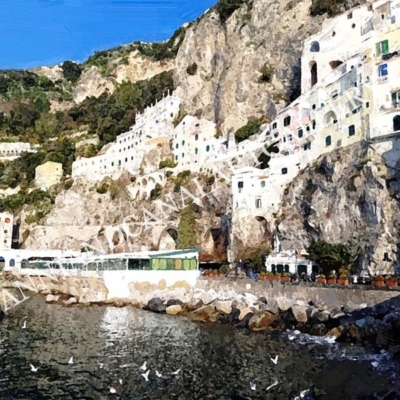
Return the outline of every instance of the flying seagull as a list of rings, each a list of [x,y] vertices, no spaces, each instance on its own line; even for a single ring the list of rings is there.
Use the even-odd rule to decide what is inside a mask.
[[[110,393],[115,394],[116,393],[116,389],[111,387],[110,388]]]
[[[160,378],[162,378],[162,374],[161,374],[156,370],[155,369],[156,376]]]
[[[278,354],[275,358],[270,358],[272,362],[276,365],[278,361],[278,356],[279,358]]]
[[[38,366],[37,368],[35,367],[31,364],[30,365],[32,373],[33,372],[37,372],[39,368]]]
[[[145,373],[141,375],[145,378],[146,382],[148,381],[148,377],[150,372],[150,369]]]
[[[147,369],[147,361],[143,362],[145,363],[139,368],[144,371]]]
[[[256,389],[256,384],[251,382],[250,381],[250,386],[251,390],[255,391]]]
[[[267,390],[267,391],[273,387],[279,384],[278,380],[275,381],[275,382],[265,389]]]
[[[182,369],[178,369],[177,371],[170,373],[173,375],[177,375],[181,370]]]
[[[73,364],[74,362],[73,361],[73,357],[69,357],[71,358],[69,359],[68,364]]]

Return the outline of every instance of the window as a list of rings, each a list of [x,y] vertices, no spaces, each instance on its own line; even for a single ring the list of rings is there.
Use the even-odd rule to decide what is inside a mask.
[[[176,162],[178,160],[178,156],[176,154],[175,158]]]
[[[210,148],[210,147],[208,144],[206,147],[206,151],[209,152]]]
[[[197,133],[195,136],[195,140],[197,141],[199,136],[198,135]]]
[[[307,125],[306,127],[306,131],[309,132],[310,130],[310,126]]]
[[[184,158],[184,153],[182,153],[182,158]]]
[[[200,126],[200,124],[198,123],[194,126],[197,128],[201,127]]]
[[[170,113],[170,117],[172,118],[173,117],[173,113]]]
[[[284,126],[289,126],[291,121],[291,117],[290,116],[286,116],[284,119]]]
[[[353,30],[356,26],[356,24],[352,24],[352,25]]]
[[[385,252],[384,255],[383,261],[391,261],[389,258],[388,253],[389,252]],[[11,265],[11,262],[10,263]]]
[[[318,52],[320,51],[320,47],[319,42],[315,41],[313,43],[312,41],[310,48],[310,52]]]
[[[158,122],[160,121],[156,120],[156,124],[158,124]]]
[[[370,103],[368,102],[366,102],[366,108],[369,108]]]
[[[112,162],[111,164],[112,168],[114,166],[114,162]]]
[[[182,140],[182,145],[185,145],[185,140]]]
[[[313,62],[310,67],[311,79],[311,86],[313,86],[318,82],[317,71],[317,66],[316,62]]]
[[[315,110],[316,108],[316,104],[313,104],[312,106],[312,110]]]
[[[351,12],[347,15],[348,20],[349,19],[352,19],[352,15],[353,16]]]
[[[349,131],[349,136],[351,136],[355,135],[355,127],[356,126],[352,125],[351,126],[350,125],[348,129]]]
[[[303,129],[299,129],[298,132],[298,137],[301,138],[303,137]]]
[[[259,208],[257,209],[261,208],[261,199],[256,199],[256,208]]]
[[[333,37],[337,34],[336,33],[334,30],[332,33],[332,37]]]
[[[179,144],[177,143],[175,147],[177,150],[179,148]]]
[[[9,265],[10,267],[14,267],[15,265],[15,260],[14,259],[10,259]]]
[[[377,56],[380,56],[389,53],[389,43],[387,39],[376,44],[376,50]]]
[[[331,93],[331,97],[332,99],[336,99],[338,96],[338,91],[336,90]]]
[[[326,137],[325,142],[327,147],[331,145],[331,137],[330,135]]]
[[[125,158],[125,162],[128,162],[128,158]]]
[[[272,129],[276,129],[277,128],[277,124],[275,121],[272,126]]]
[[[198,152],[198,148],[195,148],[195,153],[197,156]]]
[[[121,166],[121,160],[119,160],[118,163],[119,166]]]
[[[312,121],[312,129],[315,130],[316,128],[316,121],[314,121],[316,120]]]
[[[242,189],[244,185],[243,186],[243,181],[239,181],[238,184],[238,188],[241,189]]]
[[[288,170],[287,168],[282,168],[281,172],[283,173],[281,174],[287,174]]]
[[[263,181],[265,180],[261,181],[261,187],[265,187],[265,181]]]

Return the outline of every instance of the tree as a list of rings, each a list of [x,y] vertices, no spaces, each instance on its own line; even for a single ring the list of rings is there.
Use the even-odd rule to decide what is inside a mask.
[[[196,232],[196,226],[195,215],[193,207],[193,201],[190,201],[186,207],[181,210],[181,217],[178,226],[178,230],[177,249],[184,249],[193,248],[197,246]]]
[[[325,274],[327,274],[333,269],[342,273],[349,273],[361,254],[361,247],[356,243],[333,244],[323,241],[313,241],[307,250],[311,259],[315,260],[323,269]]]
[[[63,73],[65,79],[73,83],[74,83],[78,80],[81,75],[82,71],[82,67],[79,65],[73,62],[69,61],[65,61],[62,65]]]

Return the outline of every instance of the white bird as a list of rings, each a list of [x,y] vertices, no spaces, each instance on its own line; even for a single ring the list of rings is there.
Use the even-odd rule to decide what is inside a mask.
[[[68,364],[73,364],[74,362],[73,361],[73,357],[69,357],[71,358],[69,359]]]
[[[111,387],[110,388],[110,393],[115,394],[116,393],[116,389]]]
[[[102,369],[104,365],[103,363],[98,363],[100,369]]]
[[[24,321],[24,323],[22,327],[22,329],[25,329],[26,327],[26,321]]]
[[[181,370],[182,369],[178,369],[177,371],[170,373],[173,375],[177,375]]]
[[[148,381],[148,377],[150,372],[150,368],[146,373],[142,374],[141,375],[145,378],[146,382]]]
[[[143,362],[145,363],[140,367],[140,369],[145,371],[147,368],[147,361]]]
[[[37,368],[35,367],[31,364],[30,365],[32,373],[33,372],[37,372],[39,368],[38,366]]]
[[[304,398],[309,391],[310,390],[305,390],[301,392],[300,393],[300,398]]]
[[[278,356],[279,358],[278,354],[275,358],[270,358],[272,362],[276,365],[278,361]]]
[[[119,383],[122,385],[123,382],[122,379],[119,379]]]
[[[291,335],[287,337],[289,338],[288,339],[292,341],[295,339],[295,336]]]
[[[278,380],[275,381],[275,382],[265,389],[267,390],[267,391],[273,387],[279,384]]]
[[[256,389],[256,384],[251,382],[250,381],[250,386],[251,390],[255,391]]]
[[[155,369],[156,376],[160,378],[162,377],[162,374],[160,373],[156,370]]]
[[[371,362],[371,365],[375,368],[380,364],[376,361],[373,362]]]

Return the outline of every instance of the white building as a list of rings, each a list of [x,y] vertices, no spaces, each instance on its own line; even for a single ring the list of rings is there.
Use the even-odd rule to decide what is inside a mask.
[[[129,131],[122,134],[117,137],[115,142],[107,144],[99,153],[97,156],[89,158],[81,158],[74,162],[72,168],[72,177],[74,178],[83,176],[92,181],[102,180],[106,175],[116,180],[123,172],[129,172],[135,175],[139,174],[141,164],[145,155],[157,146],[163,138],[170,139],[173,135],[173,122],[179,111],[181,100],[173,96],[169,95],[151,107],[148,107],[143,114],[136,115],[136,123]]]
[[[13,215],[7,212],[3,212],[1,213],[0,214],[0,251],[9,250],[12,248],[12,243],[13,221]]]
[[[31,146],[30,143],[20,142],[0,142],[0,161],[11,160],[13,160],[19,157],[25,152],[36,152],[36,148]]]

